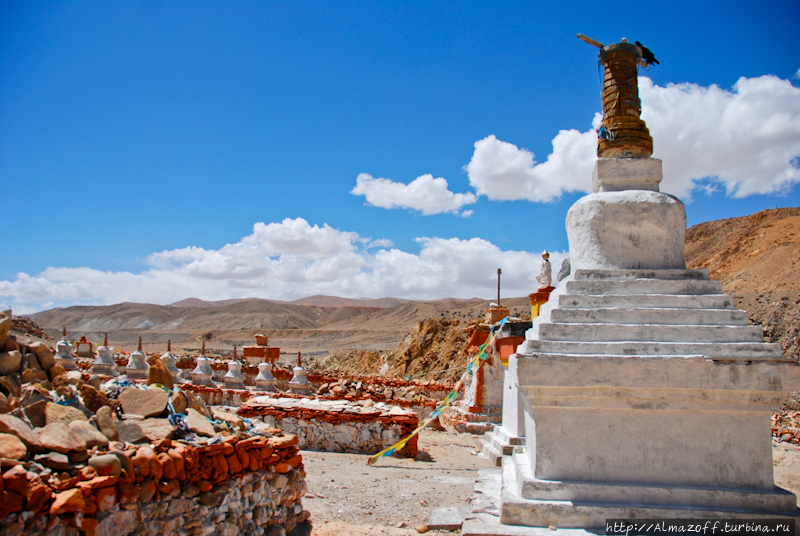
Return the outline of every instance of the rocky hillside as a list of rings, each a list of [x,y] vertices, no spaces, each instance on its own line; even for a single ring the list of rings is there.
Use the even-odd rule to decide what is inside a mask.
[[[686,235],[686,265],[691,268],[708,267],[711,278],[720,281],[725,292],[734,296],[736,307],[748,311],[751,324],[761,324],[766,341],[780,343],[787,357],[799,358],[800,346],[798,340],[800,329],[800,208],[781,208],[762,211],[749,216],[705,222],[688,229]]]
[[[433,317],[423,321],[419,321],[413,331],[406,336],[394,352],[380,352],[356,350],[338,352],[326,359],[315,363],[316,367],[323,370],[332,370],[357,374],[379,374],[391,377],[404,377],[415,379],[446,381],[456,381],[461,375],[467,357],[462,354],[469,337],[463,328],[469,324],[453,318]],[[470,323],[478,323],[477,318]]]

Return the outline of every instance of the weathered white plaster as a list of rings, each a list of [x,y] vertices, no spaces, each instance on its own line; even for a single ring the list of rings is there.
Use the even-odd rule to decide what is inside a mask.
[[[223,378],[223,380],[228,388],[235,388],[244,389],[244,377],[241,370],[242,366],[241,363],[230,361],[228,364],[228,370]]]
[[[580,199],[568,211],[566,222],[572,271],[584,269],[685,269],[684,237],[686,225],[686,217],[683,203],[675,197],[662,193],[643,190],[618,191],[591,194]]]
[[[114,352],[113,348],[105,346],[99,346],[97,349],[97,355],[91,366],[91,372],[94,374],[104,374],[113,376],[117,376],[120,374],[116,371],[117,365],[114,359]]]

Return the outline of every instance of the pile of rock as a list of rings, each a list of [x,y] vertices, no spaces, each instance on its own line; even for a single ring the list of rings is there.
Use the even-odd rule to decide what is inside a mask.
[[[18,333],[25,335],[42,339],[46,339],[49,338],[41,327],[32,320],[26,317],[18,316],[12,316],[12,325],[11,330]]]
[[[302,509],[300,499],[305,491],[304,474],[296,437],[267,426],[249,427],[239,415],[209,406],[191,392],[174,388],[171,374],[159,357],[151,358],[148,385],[83,373],[79,370],[67,371],[55,361],[53,351],[42,343],[20,344],[9,334],[10,314],[0,317],[0,447],[0,534],[64,534],[77,529],[93,534],[167,533],[181,529],[180,533],[264,534],[271,525],[281,525],[285,531],[305,522],[309,514]]]
[[[28,344],[18,343],[15,336],[8,334],[12,327],[12,316],[10,311],[0,312],[0,413],[5,413],[20,405],[17,397],[23,383],[34,382],[44,382],[49,389],[50,372],[55,363],[54,353],[47,345],[41,342],[32,342]]]
[[[791,409],[785,406],[779,411],[772,414],[772,434],[773,438],[779,441],[788,442],[796,445],[800,445],[800,411]]]
[[[166,533],[181,527],[214,526],[209,532],[220,529],[217,525],[223,520],[237,531],[252,517],[253,527],[280,524],[288,531],[309,517],[299,501],[305,491],[304,475],[296,437],[273,430],[274,436],[230,435],[213,444],[195,445],[166,439],[150,444],[133,445],[110,440],[86,422],[50,425],[37,433],[19,419],[9,415],[0,415],[0,426],[32,453],[41,452],[25,463],[3,460],[2,488],[0,506],[0,530],[3,534],[44,533],[60,526],[71,526],[97,534],[129,534],[137,525],[150,524],[143,532]],[[128,530],[120,530],[119,525],[130,526]],[[185,516],[196,511],[197,516]],[[253,480],[259,485],[248,485]]]
[[[343,378],[337,381],[320,385],[315,394],[321,396],[332,396],[349,400],[355,400],[363,398],[371,398],[389,401],[402,400],[423,406],[427,402],[433,402],[430,398],[413,387],[398,387],[394,388],[377,383],[370,383]]]

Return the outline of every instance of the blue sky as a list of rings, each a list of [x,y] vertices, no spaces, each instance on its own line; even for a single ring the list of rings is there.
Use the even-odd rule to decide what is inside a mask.
[[[800,83],[800,3],[788,2],[651,2],[626,15],[613,3],[497,2],[207,2],[0,2],[0,178],[6,210],[3,259],[0,263],[0,302],[25,313],[55,306],[131,301],[169,303],[191,296],[209,299],[256,296],[286,300],[317,293],[375,297],[390,295],[411,298],[493,296],[496,267],[502,267],[510,295],[533,292],[542,249],[553,251],[558,262],[568,249],[563,220],[570,205],[592,187],[586,156],[600,99],[596,49],[574,38],[579,32],[605,43],[638,39],[653,51],[662,64],[641,71],[643,111],[666,169],[662,190],[686,200],[689,224],[800,204]]]

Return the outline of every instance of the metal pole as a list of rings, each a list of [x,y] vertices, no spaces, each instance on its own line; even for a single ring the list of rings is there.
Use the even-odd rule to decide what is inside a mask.
[[[498,268],[497,271],[498,280],[497,287],[497,303],[499,307],[500,305],[500,285],[501,273],[502,273],[500,268]]]

